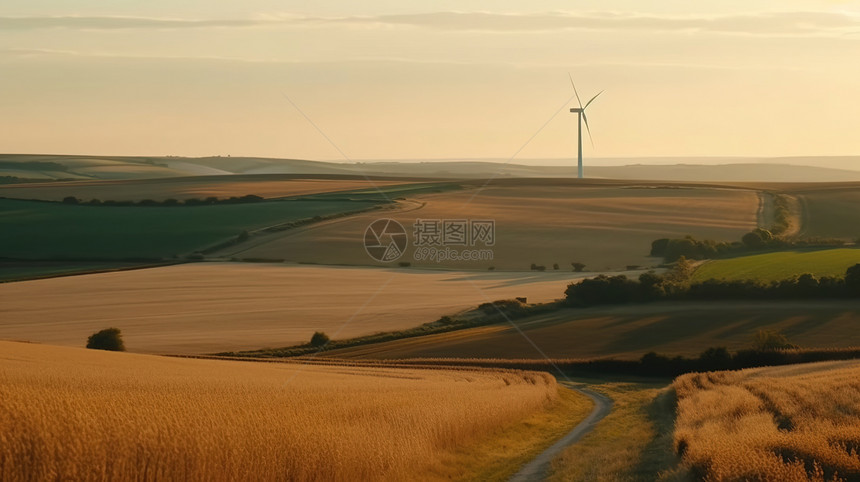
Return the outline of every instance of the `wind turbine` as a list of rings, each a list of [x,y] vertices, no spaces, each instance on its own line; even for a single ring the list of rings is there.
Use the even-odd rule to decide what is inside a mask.
[[[603,90],[589,100],[584,107],[582,104],[571,75],[569,72],[569,77],[580,108],[571,108],[569,112],[578,114],[578,178],[583,179],[583,173],[582,127],[583,120],[585,121],[585,125],[593,148],[593,139],[591,135],[586,114],[586,110],[597,97],[603,93]]]

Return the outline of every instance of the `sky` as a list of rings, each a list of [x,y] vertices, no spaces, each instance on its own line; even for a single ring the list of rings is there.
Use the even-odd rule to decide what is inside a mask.
[[[0,5],[0,152],[110,155],[253,156],[331,160],[392,159],[565,159],[576,154],[576,117],[568,111],[577,104],[568,75],[572,75],[583,101],[604,90],[587,111],[594,145],[585,134],[585,157],[823,156],[860,154],[860,1],[793,0],[607,1],[348,1],[85,0],[4,0]]]

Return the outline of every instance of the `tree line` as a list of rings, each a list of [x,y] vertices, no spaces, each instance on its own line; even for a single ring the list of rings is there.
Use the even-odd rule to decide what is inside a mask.
[[[659,274],[652,272],[643,273],[638,279],[631,279],[624,275],[609,276],[603,275],[569,284],[564,294],[566,303],[573,306],[585,306],[649,302],[665,300],[690,300],[807,299],[852,298],[860,297],[860,263],[848,268],[844,277],[816,277],[809,273],[779,281],[767,282],[756,280],[719,280],[713,279],[690,283],[689,279],[692,269],[689,261],[682,257],[674,270],[666,274]]]
[[[207,205],[234,204],[256,203],[265,201],[265,198],[255,195],[245,195],[240,197],[233,196],[228,198],[208,197],[203,199],[197,198],[192,198],[181,200],[170,198],[160,201],[150,199],[146,199],[138,201],[122,201],[93,199],[86,201],[73,196],[66,197],[62,200],[62,204],[78,205],[101,206],[122,206],[126,207],[131,206],[156,207],[201,206]]]

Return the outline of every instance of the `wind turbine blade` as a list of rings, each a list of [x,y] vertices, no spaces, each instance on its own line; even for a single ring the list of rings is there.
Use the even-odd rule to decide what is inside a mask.
[[[572,78],[572,76],[569,71],[569,76],[571,84],[575,93],[578,103],[581,109],[584,109],[582,105],[581,101]]]
[[[583,109],[582,115],[585,125],[592,147],[593,149],[594,145],[594,144],[592,136],[585,111]]]
[[[590,100],[587,102],[584,108],[587,108],[597,97],[601,95],[604,91],[601,91]]]

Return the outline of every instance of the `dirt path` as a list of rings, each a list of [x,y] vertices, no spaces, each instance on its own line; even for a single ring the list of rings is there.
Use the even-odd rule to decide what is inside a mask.
[[[613,401],[604,395],[598,393],[570,382],[560,382],[566,387],[576,391],[590,398],[595,405],[591,413],[571,431],[523,467],[508,480],[512,482],[523,482],[544,480],[548,475],[552,460],[566,448],[580,440],[594,428],[598,422],[610,413]]]

